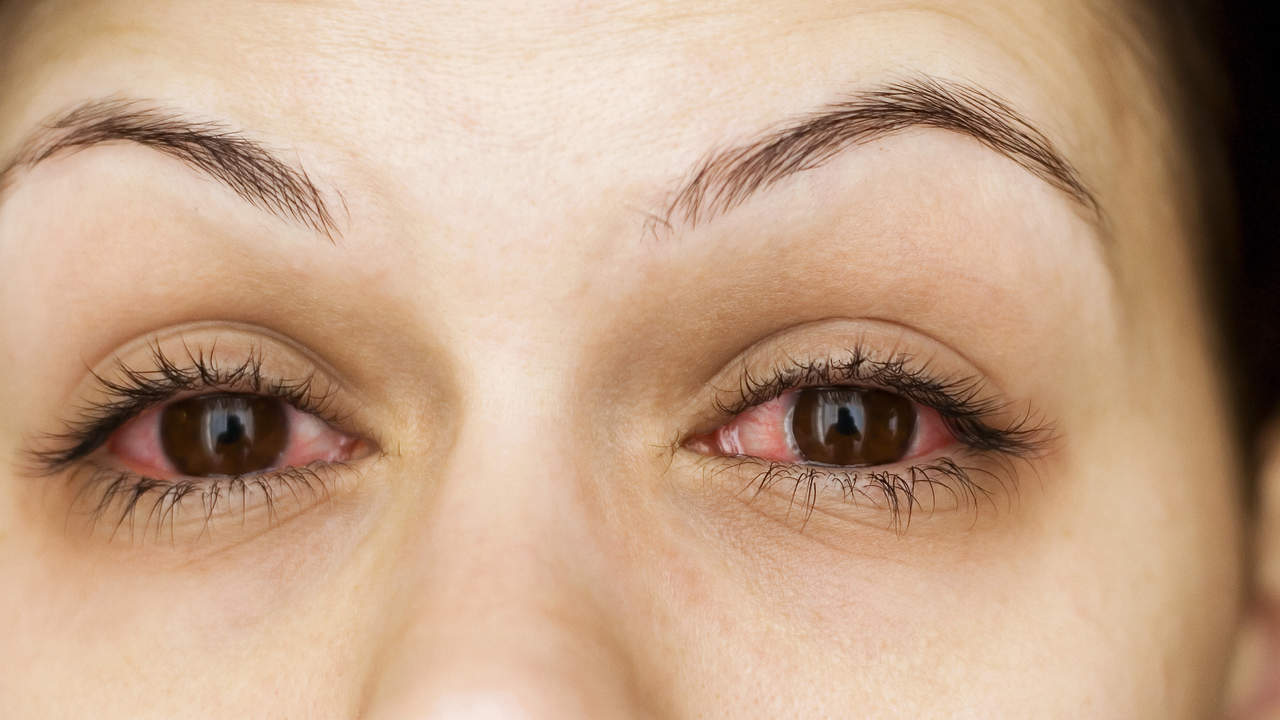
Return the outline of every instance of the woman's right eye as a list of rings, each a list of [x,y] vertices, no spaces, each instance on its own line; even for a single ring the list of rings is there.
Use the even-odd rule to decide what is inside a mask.
[[[338,462],[350,459],[360,452],[361,440],[337,430],[313,414],[299,410],[283,400],[271,396],[235,393],[209,393],[174,400],[145,411],[125,424],[107,441],[108,454],[131,471],[160,481],[175,477],[237,477],[319,462]]]

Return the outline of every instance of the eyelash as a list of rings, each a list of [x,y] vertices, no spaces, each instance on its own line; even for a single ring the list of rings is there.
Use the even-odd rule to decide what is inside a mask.
[[[260,493],[267,515],[268,526],[278,522],[277,503],[285,495],[300,501],[303,490],[314,500],[327,500],[334,473],[353,469],[349,463],[336,461],[297,467],[291,467],[234,477],[180,478],[173,480],[159,480],[127,471],[96,466],[87,467],[87,475],[76,474],[82,487],[72,507],[89,491],[96,491],[98,498],[90,507],[88,517],[95,527],[116,504],[120,505],[120,511],[115,515],[109,539],[113,539],[123,525],[129,523],[131,536],[137,530],[135,521],[140,508],[146,509],[141,534],[145,534],[150,523],[155,520],[154,535],[159,538],[166,522],[176,523],[175,508],[189,497],[197,498],[203,511],[203,530],[208,528],[221,507],[235,507],[233,500],[238,495],[241,500],[239,513],[244,517],[247,496]]]
[[[882,502],[888,511],[890,523],[899,533],[905,530],[921,503],[920,488],[927,487],[933,500],[940,488],[967,506],[978,507],[980,501],[994,502],[994,494],[974,477],[979,475],[1006,487],[1013,474],[1012,461],[1036,458],[1045,452],[1056,436],[1051,426],[1026,411],[1005,425],[995,425],[989,419],[1008,410],[1008,404],[987,393],[984,380],[974,377],[943,377],[934,374],[926,364],[916,364],[911,356],[902,353],[886,359],[876,359],[863,347],[853,347],[843,357],[814,360],[791,359],[760,377],[744,369],[731,401],[715,400],[716,410],[728,419],[792,390],[825,386],[874,387],[892,391],[936,411],[955,440],[979,457],[996,459],[1005,473],[961,464],[956,458],[942,457],[896,471],[871,468],[851,470],[772,461],[754,476],[744,489],[754,488],[754,496],[780,483],[792,483],[791,507],[802,501],[803,522],[807,523],[816,506],[820,484],[836,485],[845,500],[853,501],[860,496],[872,502]],[[765,462],[752,458],[731,458],[730,468]]]
[[[249,393],[275,398],[336,426],[346,419],[332,410],[333,392],[319,388],[314,374],[296,380],[272,379],[264,375],[261,351],[251,348],[242,362],[222,366],[209,354],[187,350],[185,361],[176,362],[154,343],[151,348],[152,369],[140,370],[117,362],[118,381],[97,374],[93,375],[103,398],[82,407],[79,417],[66,423],[63,431],[45,436],[45,448],[28,453],[38,474],[48,476],[75,467],[107,443],[113,434],[141,413],[185,393],[216,390]],[[72,474],[73,481],[81,486],[72,507],[93,490],[98,498],[90,503],[89,519],[95,524],[117,503],[121,506],[111,536],[135,516],[140,507],[150,505],[145,521],[157,520],[156,534],[182,500],[198,496],[208,525],[222,503],[229,503],[237,492],[242,500],[251,493],[260,493],[270,521],[275,523],[277,501],[284,492],[297,499],[304,490],[316,498],[327,497],[333,472],[351,467],[345,462],[320,462],[234,477],[181,478],[162,480],[90,462]]]

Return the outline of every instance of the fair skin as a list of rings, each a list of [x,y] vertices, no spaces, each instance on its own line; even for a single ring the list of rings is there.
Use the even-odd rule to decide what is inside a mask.
[[[137,142],[103,142],[14,167],[0,203],[0,512],[0,697],[5,717],[736,717],[1202,718],[1217,711],[1243,592],[1241,471],[1191,250],[1193,197],[1165,110],[1123,20],[1079,2],[938,3],[536,4],[167,3],[138,0],[1,10],[0,159],[22,156],[41,123],[92,100],[130,98],[252,138],[313,180],[332,222],[278,217],[178,158]],[[104,393],[92,376],[154,370],[153,345],[180,363],[204,353],[226,368],[258,355],[269,381],[316,377],[334,410],[333,431],[354,441],[346,463],[299,489],[228,491],[210,510],[200,490],[164,512],[90,512],[104,491],[85,464],[121,463],[118,440],[45,473],[29,461]],[[873,358],[911,357],[913,371],[980,380],[990,426],[1034,428],[1039,443],[1021,453],[981,452],[948,435],[920,460],[958,457],[982,490],[920,491],[908,523],[884,495],[818,479],[810,506],[795,479],[748,491],[768,460],[723,457],[699,438],[732,419],[717,410],[744,382],[798,358],[821,363],[857,347]],[[664,211],[706,154],[748,143],[840,100],[915,77],[962,83],[1003,99],[1074,171],[1084,195],[965,131],[917,125],[851,146],[696,223]],[[911,457],[887,469],[910,478]]]

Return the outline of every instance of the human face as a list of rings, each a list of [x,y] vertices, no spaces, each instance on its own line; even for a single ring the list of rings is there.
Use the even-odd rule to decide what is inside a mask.
[[[1116,10],[1059,2],[456,3],[190,3],[117,0],[8,7],[0,81],[0,158],[11,158],[0,203],[0,695],[10,717],[1081,717],[1201,717],[1214,709],[1240,590],[1238,472],[1196,277],[1177,139],[1135,37]],[[796,407],[827,409],[829,436],[796,426]],[[857,423],[878,434],[874,452],[846,446]],[[843,441],[845,469],[805,464]],[[254,452],[204,463],[221,444]]]

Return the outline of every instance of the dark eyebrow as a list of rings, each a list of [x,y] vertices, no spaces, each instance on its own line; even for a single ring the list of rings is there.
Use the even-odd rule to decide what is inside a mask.
[[[1072,165],[1059,154],[1048,137],[997,96],[974,86],[926,77],[888,84],[834,103],[745,145],[711,153],[699,163],[673,194],[664,218],[651,218],[669,228],[677,221],[694,227],[741,204],[751,195],[794,173],[815,169],[847,149],[911,128],[930,127],[966,134],[1010,159],[1078,202],[1094,220],[1101,220],[1101,208]]]
[[[258,208],[314,229],[332,241],[339,233],[333,217],[320,191],[303,169],[280,160],[262,144],[246,137],[221,122],[189,119],[178,113],[135,99],[110,98],[87,102],[46,122],[20,149],[15,159],[0,169],[0,193],[4,190],[14,175],[56,155],[110,142],[131,142],[157,150],[201,171],[229,187],[239,196]]]

